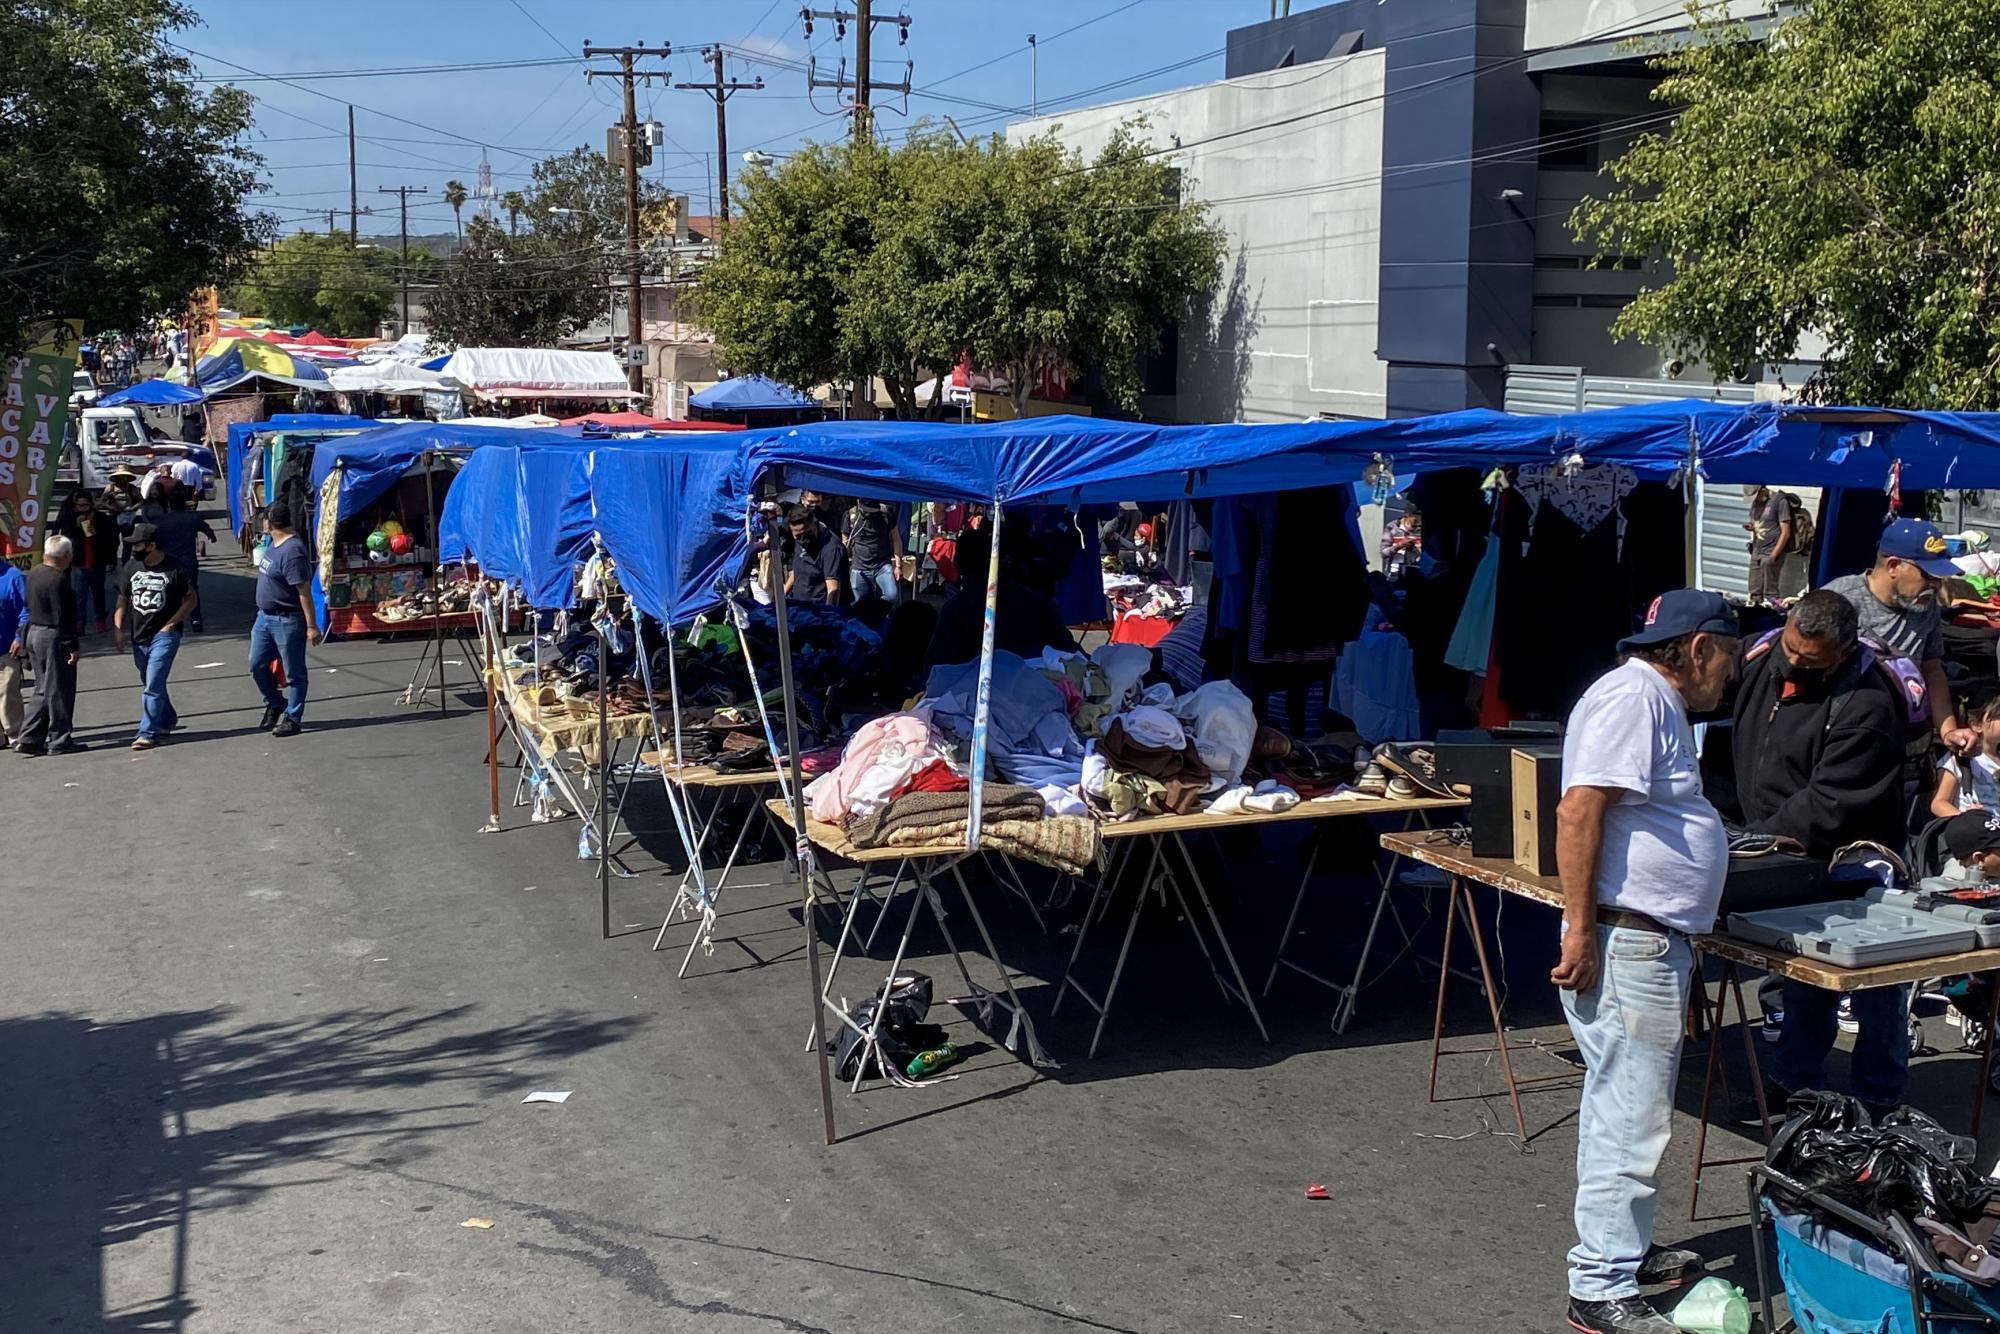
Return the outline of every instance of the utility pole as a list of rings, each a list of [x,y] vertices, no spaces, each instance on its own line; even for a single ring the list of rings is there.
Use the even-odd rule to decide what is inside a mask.
[[[733,92],[747,90],[762,90],[764,84],[760,75],[751,83],[724,81],[723,52],[720,46],[709,46],[702,53],[712,69],[712,80],[707,84],[682,85],[680,90],[704,93],[714,100],[716,117],[718,218],[726,223],[729,215],[728,190],[728,155],[725,102]]]
[[[1038,115],[1038,47],[1036,34],[1030,33],[1027,37],[1027,43],[1030,50],[1031,64],[1031,117]]]
[[[831,20],[836,23],[836,38],[844,38],[848,22],[856,23],[856,68],[853,84],[853,133],[857,142],[872,135],[871,92],[878,90],[901,92],[906,98],[911,92],[912,62],[906,60],[904,78],[892,84],[874,78],[871,67],[872,32],[875,24],[892,23],[899,28],[899,45],[906,44],[911,20],[907,14],[877,15],[872,12],[872,0],[855,0],[855,11],[805,9],[801,11],[805,37],[811,39],[814,18]],[[825,87],[845,91],[849,86],[844,67],[834,80],[822,80],[816,76],[813,64],[809,59],[808,89]]]
[[[407,221],[408,196],[412,193],[423,195],[429,193],[427,188],[401,185],[392,187],[378,187],[378,193],[399,195],[401,244],[400,282],[401,294],[401,319],[398,336],[407,335],[410,321],[409,270],[409,235]]]
[[[601,76],[621,79],[623,86],[623,159],[625,194],[628,340],[627,353],[644,347],[638,198],[641,141],[635,102],[635,83],[642,79],[650,85],[655,77],[670,85],[670,73],[664,69],[640,70],[634,61],[647,57],[663,59],[671,55],[670,43],[659,46],[598,47],[586,41],[583,48],[584,59],[611,56],[619,60],[617,71],[586,69],[587,82]],[[628,364],[628,382],[632,391],[644,390],[644,363]]]
[[[335,224],[335,219],[338,211],[334,209],[327,209],[325,213],[329,237],[337,235]]]
[[[358,222],[359,212],[358,199],[354,109],[351,103],[347,108],[350,191],[350,249],[358,247]]]

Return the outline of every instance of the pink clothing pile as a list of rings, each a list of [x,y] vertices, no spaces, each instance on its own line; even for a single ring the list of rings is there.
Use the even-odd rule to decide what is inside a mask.
[[[928,791],[938,778],[932,767],[948,759],[945,748],[934,736],[927,711],[885,715],[866,724],[850,740],[838,766],[815,779],[805,790],[813,817],[835,824],[871,816],[923,776]]]

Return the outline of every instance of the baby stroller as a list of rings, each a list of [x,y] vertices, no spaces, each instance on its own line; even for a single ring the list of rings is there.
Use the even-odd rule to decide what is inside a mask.
[[[1779,1334],[1951,1334],[2000,1333],[2000,1290],[1976,1284],[1949,1271],[1916,1230],[1899,1218],[1887,1226],[1760,1164],[1748,1175],[1756,1279],[1765,1332]],[[1774,1321],[1770,1262],[1774,1241],[1776,1269],[1787,1299],[1789,1318],[1782,1326]]]

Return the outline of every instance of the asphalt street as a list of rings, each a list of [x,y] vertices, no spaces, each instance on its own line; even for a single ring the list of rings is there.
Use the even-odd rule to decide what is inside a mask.
[[[537,826],[510,805],[486,834],[485,721],[461,662],[448,714],[398,703],[423,643],[345,643],[314,649],[306,732],[280,741],[256,730],[260,702],[244,668],[250,585],[240,560],[213,560],[204,573],[210,632],[183,645],[172,683],[184,730],[154,753],[127,750],[139,702],[133,666],[93,638],[77,709],[88,754],[34,759],[0,753],[0,1071],[0,1331],[665,1331],[1479,1331],[1559,1329],[1575,1143],[1573,1079],[1542,1086],[1526,1099],[1533,1142],[1516,1143],[1492,1056],[1448,1059],[1435,1105],[1425,1094],[1438,925],[1415,890],[1399,898],[1418,943],[1386,951],[1349,1034],[1331,1033],[1332,995],[1287,976],[1264,1003],[1270,1043],[1217,990],[1184,925],[1160,910],[1141,924],[1100,1056],[1085,1059],[1094,1016],[1073,1001],[1049,1015],[1082,903],[1054,909],[1044,936],[1017,900],[983,888],[986,917],[1059,1068],[1037,1074],[956,1011],[938,1016],[973,1053],[956,1079],[919,1089],[836,1090],[841,1143],[822,1145],[803,929],[780,864],[756,865],[724,902],[723,940],[677,981],[680,949],[650,950],[675,881],[657,779],[632,797],[632,877],[614,883],[613,939],[601,939],[593,866],[576,858],[576,821]],[[1230,839],[1200,853],[1253,990],[1261,986],[1303,852],[1298,834],[1266,844]],[[1692,1244],[1738,1282],[1750,1282],[1740,1173],[1717,1170],[1696,1223],[1685,1212],[1701,1063],[1690,1060],[1660,1206],[1662,1240]],[[1555,922],[1517,902],[1500,919],[1507,1002],[1527,1074],[1561,1072],[1573,1055],[1547,982]],[[1317,882],[1304,954],[1323,972],[1352,968],[1363,920],[1366,836],[1336,834],[1322,862],[1356,873]],[[1919,1064],[1916,1100],[1963,1120],[1971,1059],[1952,1055]],[[1472,987],[1454,983],[1452,1034],[1476,1047],[1486,1011]],[[942,997],[961,989],[928,924],[915,944]],[[1085,961],[1101,979],[1116,949],[1116,929],[1092,937]],[[564,1105],[521,1103],[534,1090],[572,1090]],[[841,990],[865,995],[860,963]]]

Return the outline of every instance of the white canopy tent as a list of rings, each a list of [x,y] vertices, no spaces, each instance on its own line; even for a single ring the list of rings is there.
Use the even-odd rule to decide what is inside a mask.
[[[630,389],[625,367],[611,353],[553,349],[460,348],[441,371],[480,399],[558,398],[605,399],[636,399],[644,396]]]
[[[427,391],[456,391],[461,387],[457,382],[439,372],[427,370],[416,363],[392,360],[379,360],[355,366],[336,366],[327,368],[328,380],[337,392],[373,392],[391,395],[415,394]]]

